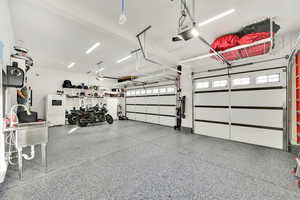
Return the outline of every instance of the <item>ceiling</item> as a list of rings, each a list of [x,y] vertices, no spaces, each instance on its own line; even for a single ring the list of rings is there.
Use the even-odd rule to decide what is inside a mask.
[[[123,25],[118,24],[121,0],[21,0],[9,0],[16,41],[23,40],[23,45],[30,49],[30,54],[34,58],[37,68],[43,67],[84,73],[88,71],[97,69],[95,64],[101,60],[105,69],[103,73],[110,76],[118,76],[141,73],[135,70],[136,64],[135,57],[121,64],[116,64],[117,60],[126,56],[133,50],[138,47],[135,35],[147,26],[152,24],[152,27],[147,35],[147,48],[151,56],[168,66],[175,66],[182,59],[208,52],[208,48],[197,40],[175,43],[171,42],[171,37],[177,32],[178,4],[169,0],[152,1],[146,0],[126,0],[127,23]],[[268,16],[275,16],[277,22],[282,26],[279,34],[283,35],[292,32],[300,31],[300,15],[298,10],[300,6],[299,0],[285,0],[283,4],[273,0],[254,0],[250,1],[232,0],[221,1],[217,0],[196,0],[196,21],[200,22],[232,8],[236,9],[235,13],[205,26],[200,29],[200,34],[210,42],[215,38],[223,34],[237,31],[243,25]],[[88,56],[84,52],[96,42],[101,42],[100,46]],[[72,62],[77,63],[71,70],[66,67]],[[154,69],[159,66],[151,65],[146,65],[145,68]]]

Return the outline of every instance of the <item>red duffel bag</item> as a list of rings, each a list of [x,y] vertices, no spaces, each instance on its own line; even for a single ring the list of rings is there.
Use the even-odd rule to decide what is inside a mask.
[[[237,35],[231,34],[227,34],[229,35],[225,35],[218,38],[211,44],[211,47],[217,51],[223,51],[229,48],[235,47],[235,46],[239,45],[239,39],[240,39]]]
[[[240,51],[242,58],[256,56],[265,54],[269,52],[271,47],[271,43],[269,42],[265,42],[267,43],[260,44],[242,49]],[[239,39],[238,43],[241,45],[249,44],[268,38],[270,38],[271,35],[270,32],[260,32],[258,33],[251,33],[246,35]]]
[[[233,34],[229,34],[217,38],[211,45],[212,48],[217,51],[223,51],[234,47],[239,45],[238,42],[240,38],[237,35]],[[240,58],[240,55],[238,50],[234,50],[226,53],[223,53],[222,56],[227,60],[235,60]],[[219,58],[215,56],[211,56],[215,59],[217,59]],[[214,53],[211,51],[210,49],[210,53]]]

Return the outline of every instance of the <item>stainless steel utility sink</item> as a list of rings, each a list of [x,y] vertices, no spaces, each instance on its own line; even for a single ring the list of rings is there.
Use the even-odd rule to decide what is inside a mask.
[[[33,122],[31,123],[21,123],[16,125],[16,127],[6,128],[4,130],[5,134],[6,133],[14,132],[15,136],[15,146],[18,152],[19,177],[21,180],[22,178],[22,174],[23,170],[22,166],[23,156],[22,151],[24,147],[26,147],[36,145],[41,145],[42,155],[42,162],[46,170],[47,165],[46,154],[46,148],[48,141],[48,126],[47,122]]]

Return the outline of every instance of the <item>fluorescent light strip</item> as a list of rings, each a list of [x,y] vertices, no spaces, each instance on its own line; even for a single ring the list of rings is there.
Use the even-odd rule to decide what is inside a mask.
[[[89,54],[93,51],[99,46],[100,46],[100,42],[95,43],[91,48],[89,48],[86,52],[86,54]]]
[[[75,67],[73,66],[77,63],[73,62],[67,66],[68,69],[69,67],[69,69],[73,67]]]
[[[212,22],[224,17],[233,13],[234,11],[235,13],[235,9],[231,9],[229,10],[224,12],[209,19],[198,24],[199,28],[200,27],[204,26]]]
[[[128,56],[123,58],[117,61],[117,63],[120,63],[125,61],[131,58],[133,56],[131,55]]]

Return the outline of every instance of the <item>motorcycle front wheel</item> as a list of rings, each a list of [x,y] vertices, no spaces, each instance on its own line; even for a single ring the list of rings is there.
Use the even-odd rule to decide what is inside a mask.
[[[113,119],[111,115],[107,114],[105,117],[107,122],[110,124],[114,123],[113,122]]]
[[[73,114],[70,114],[68,117],[68,123],[71,125],[76,125],[77,121],[77,115]]]

